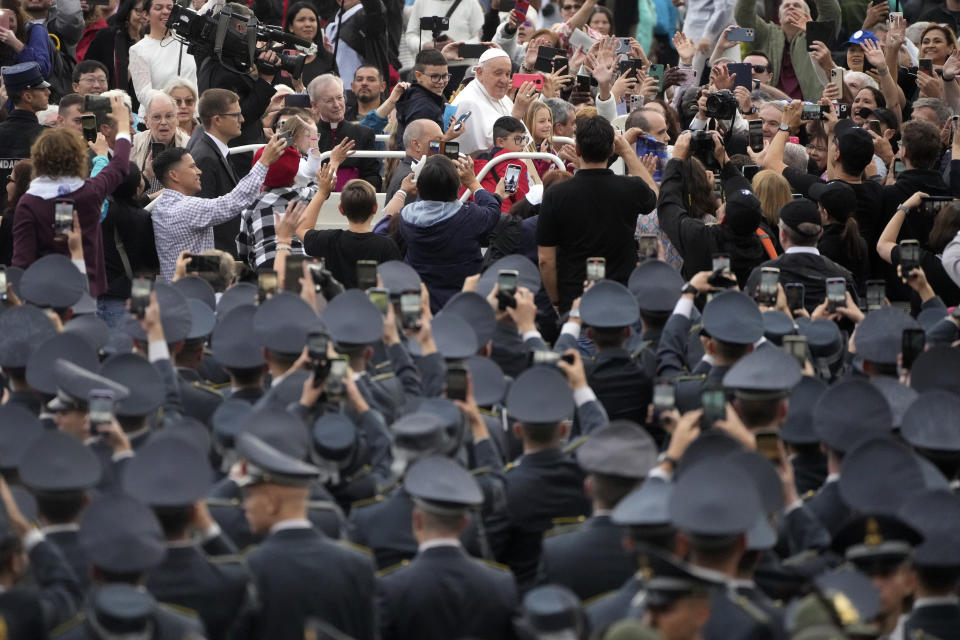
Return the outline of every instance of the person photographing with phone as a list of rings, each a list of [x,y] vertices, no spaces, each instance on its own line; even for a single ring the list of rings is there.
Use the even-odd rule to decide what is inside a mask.
[[[115,190],[128,174],[130,148],[129,113],[121,97],[110,97],[111,116],[117,123],[118,133],[111,162],[96,176],[88,179],[88,150],[94,146],[85,142],[80,133],[65,129],[51,129],[41,134],[31,149],[35,176],[27,192],[17,203],[13,230],[14,246],[12,264],[24,269],[41,257],[51,253],[70,255],[65,230],[70,224],[55,225],[58,212],[64,220],[76,212],[82,233],[83,252],[91,295],[95,298],[106,293],[107,285],[101,229],[101,206],[106,197]]]

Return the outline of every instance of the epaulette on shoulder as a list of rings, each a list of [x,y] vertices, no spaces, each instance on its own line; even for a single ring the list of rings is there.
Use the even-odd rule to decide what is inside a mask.
[[[639,348],[634,351],[631,355],[631,359],[637,359],[641,357],[648,349],[653,342],[649,340],[646,340],[641,344]]]
[[[378,571],[377,574],[378,577],[384,577],[402,569],[410,565],[410,560],[405,559],[400,562],[396,564]]]
[[[552,537],[569,533],[579,530],[582,526],[583,522],[554,527],[543,534],[544,538]]]
[[[212,564],[218,565],[229,564],[241,564],[245,562],[245,557],[239,553],[235,554],[217,555],[209,555],[205,558]]]
[[[483,415],[491,416],[492,417],[499,418],[501,414],[497,411],[495,411],[488,409],[482,408],[478,408],[479,412]]]
[[[572,442],[567,445],[564,449],[564,453],[569,454],[575,451],[586,442],[589,436],[585,435],[578,438]]]
[[[206,392],[221,398],[223,397],[223,394],[215,387],[205,383],[198,381],[192,381],[191,386],[202,391]]]
[[[502,572],[509,573],[510,571],[509,566],[484,558],[476,557],[471,558],[475,561]]]
[[[374,364],[374,369],[379,370],[386,369],[384,368],[389,368],[392,364],[390,360],[385,360],[375,365]]]
[[[475,468],[469,470],[470,474],[476,476],[493,472],[494,471],[493,467],[489,466],[484,466]]]
[[[573,516],[557,517],[552,519],[551,522],[556,526],[572,525],[577,524],[581,524],[588,518],[584,515],[580,515],[578,516]]]
[[[811,499],[815,494],[816,496],[816,490],[811,489],[807,491],[807,492],[803,494],[802,499],[803,501],[807,501]]]
[[[63,634],[75,628],[85,620],[85,613],[81,611],[71,618],[53,629],[50,633],[50,637],[55,637]]]
[[[766,613],[747,598],[745,596],[737,594],[731,594],[731,598],[736,605],[744,611],[757,622],[761,624],[768,624],[771,622],[769,617]]]
[[[361,500],[356,501],[351,504],[351,509],[356,508],[361,508],[375,504],[381,502],[385,497],[381,494],[377,494],[377,495]]]
[[[210,497],[205,500],[208,507],[212,506],[215,507],[239,507],[241,503],[240,499],[236,498],[228,498]]]
[[[312,500],[307,502],[307,509],[310,510],[337,511],[337,506],[333,502],[321,500]]]
[[[376,375],[371,378],[372,380],[377,382],[393,378],[395,377],[395,373],[392,371],[387,371],[389,372],[381,373]]]
[[[701,381],[706,378],[706,374],[691,374],[687,375],[682,375],[675,378],[675,382],[694,381]]]
[[[208,386],[215,390],[218,390],[229,387],[231,383],[230,382],[218,383],[208,382]]]
[[[515,462],[510,462],[505,465],[504,470],[506,472],[508,472],[518,466]]]
[[[582,605],[584,609],[585,608],[610,596],[616,593],[616,590],[610,590],[596,595],[583,601]]]
[[[334,541],[341,547],[362,553],[365,555],[372,556],[373,554],[372,550],[368,547],[353,542],[347,539],[342,539]]]
[[[196,610],[176,604],[168,603],[158,603],[158,607],[179,614],[195,619],[199,619],[199,615]]]
[[[365,476],[369,474],[372,470],[371,465],[364,465],[359,469],[352,474],[344,478],[345,483],[350,483],[357,479]]]
[[[258,548],[256,544],[252,544],[245,547],[239,551],[237,555],[244,559],[254,551]]]

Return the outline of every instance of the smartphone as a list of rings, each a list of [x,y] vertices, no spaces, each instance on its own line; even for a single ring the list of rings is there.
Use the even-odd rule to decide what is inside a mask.
[[[807,337],[804,335],[788,335],[783,337],[782,344],[784,351],[796,359],[800,367],[803,368],[807,358]]]
[[[444,144],[443,155],[450,159],[454,161],[458,161],[460,154],[460,147],[459,142],[449,141]]]
[[[305,109],[309,110],[312,106],[310,96],[305,94],[292,93],[284,95],[284,106],[289,107]]]
[[[707,429],[712,428],[715,422],[726,418],[726,398],[723,389],[704,389],[701,393],[701,404],[703,412],[701,420],[701,429]]]
[[[727,40],[731,42],[753,42],[755,39],[755,32],[753,28],[736,27],[727,34]]]
[[[845,119],[849,118],[850,114],[850,105],[843,103],[838,103],[836,106],[839,119]]]
[[[521,166],[516,164],[508,164],[506,170],[504,177],[504,188],[507,193],[515,193],[518,186],[519,180],[521,173]]]
[[[479,43],[475,44],[465,44],[467,43],[459,45],[458,52],[459,57],[466,59],[478,58],[492,45]]]
[[[846,302],[846,282],[845,278],[828,278],[826,281],[826,291],[828,304],[828,308],[831,312],[840,307],[844,307]]]
[[[920,248],[918,240],[904,240],[899,243],[899,261],[903,277],[907,277],[910,271],[920,266]]]
[[[630,112],[638,110],[642,108],[644,103],[644,96],[633,94],[635,95],[630,95],[629,108]]]
[[[791,311],[799,309],[805,308],[805,286],[801,283],[787,283],[784,288],[787,306]]]
[[[757,303],[772,307],[776,305],[780,272],[779,268],[773,267],[762,267],[760,282],[756,292]]]
[[[808,21],[806,24],[806,40],[809,49],[810,42],[819,41],[825,45],[829,50],[834,47],[835,21]]]
[[[318,287],[323,284],[324,278],[323,272],[325,268],[325,263],[323,259],[317,259],[308,263],[308,269],[315,286]]]
[[[357,276],[357,287],[362,290],[366,290],[377,286],[377,262],[374,260],[358,260],[356,264]]]
[[[401,321],[404,329],[417,330],[420,328],[421,308],[421,298],[420,291],[416,290],[409,290],[401,293],[400,300]]]
[[[457,400],[466,401],[467,397],[467,379],[468,371],[463,365],[457,364],[449,364],[447,366],[445,386],[446,390],[446,397],[450,400]]]
[[[640,261],[653,260],[658,259],[659,251],[659,237],[655,234],[641,234],[637,237],[638,247],[638,257]]]
[[[923,351],[925,346],[925,333],[923,329],[916,328],[903,329],[902,338],[901,356],[902,362],[902,367],[907,370],[911,368],[914,361]]]
[[[764,148],[763,141],[762,121],[758,119],[749,120],[749,128],[748,139],[750,148],[756,153],[762,152]]]
[[[348,365],[347,360],[341,357],[330,359],[330,365],[329,372],[324,382],[324,391],[328,398],[340,398],[344,396],[345,392],[345,386],[343,381],[347,374]]]
[[[430,141],[429,144],[429,155],[433,155],[440,154],[442,149],[442,143],[438,141]]]
[[[150,296],[153,290],[154,282],[151,278],[137,277],[131,282],[130,307],[130,311],[133,316],[137,318],[142,319],[144,315],[146,308],[150,303]]]
[[[151,158],[155,159],[166,150],[166,145],[162,143],[151,143]]]
[[[586,277],[588,281],[595,282],[605,279],[605,257],[589,257],[586,262]]]
[[[668,380],[660,380],[654,385],[653,394],[653,403],[655,410],[660,412],[670,410],[674,408],[676,404],[676,387],[675,382]]]
[[[533,66],[534,70],[544,73],[553,73],[555,68],[559,68],[554,58],[541,56],[538,52],[538,55]]]
[[[760,171],[760,167],[756,165],[744,165],[742,169],[743,175],[747,180],[752,181],[756,174]]]
[[[96,427],[103,424],[110,424],[114,419],[114,410],[115,406],[114,391],[107,389],[93,389],[89,392],[88,399],[88,418],[94,435],[97,431]]]
[[[896,158],[894,164],[894,170],[893,168],[895,178],[899,176],[902,172],[906,170],[905,162],[900,158]]]
[[[866,280],[866,308],[868,312],[884,307],[885,287],[885,280]]]
[[[836,86],[838,93],[838,98],[842,98],[843,94],[843,85],[845,68],[839,67],[835,67],[831,69],[830,76],[830,83]]]
[[[509,307],[516,308],[516,303],[515,296],[519,279],[519,272],[516,270],[505,270],[498,271],[497,281],[498,289],[498,307],[500,311],[504,311]]]
[[[303,276],[303,264],[306,258],[300,255],[291,255],[288,253],[285,263],[285,267],[284,290],[297,294],[301,293],[301,285],[300,280]]]
[[[903,12],[890,12],[887,19],[891,22],[895,22],[903,19]]]
[[[4,266],[0,265],[0,301],[7,301],[8,298],[6,290],[7,290],[7,281],[6,274]]]
[[[456,120],[453,126],[453,131],[459,131],[472,114],[472,111],[466,111]]]
[[[731,274],[730,259],[728,255],[724,254],[715,254],[712,258],[712,271],[721,273],[728,276]]]
[[[803,199],[804,198],[803,194],[799,193],[792,193],[792,199],[795,200]]]
[[[278,282],[277,273],[272,270],[262,270],[258,276],[258,300],[261,304],[267,300],[269,296],[276,295],[278,288]]]
[[[187,273],[214,273],[220,271],[221,262],[219,257],[202,255],[191,255],[187,265]]]
[[[59,199],[55,201],[54,212],[54,232],[57,237],[66,237],[66,232],[73,230],[74,201],[71,199]]]
[[[648,71],[648,76],[657,78],[658,82],[657,88],[657,92],[663,91],[663,81],[665,70],[665,66],[662,64],[652,64]]]
[[[86,114],[81,116],[81,123],[84,139],[88,142],[92,143],[96,142],[97,134],[96,116],[92,114]]]
[[[762,430],[754,432],[757,453],[758,453],[775,464],[780,462],[780,449],[779,445],[780,439],[779,431],[772,429],[768,430]]]
[[[826,109],[826,105],[812,104],[802,104],[801,120],[810,121],[823,119],[823,115]]]
[[[727,71],[734,81],[733,87],[741,86],[750,91],[752,83],[752,65],[748,63],[727,63]]]
[[[928,75],[933,75],[933,66],[932,59],[924,58],[920,58],[918,61],[918,72],[927,74]]]
[[[307,335],[306,345],[308,353],[308,357],[313,361],[321,361],[328,359],[328,351],[329,337],[326,333],[319,331],[314,331]]]
[[[921,203],[919,209],[922,214],[929,216],[936,216],[945,207],[953,203],[954,199],[949,196],[927,196],[925,197],[921,197]]]
[[[629,55],[630,51],[630,38],[626,37],[616,37],[617,42],[617,46],[615,51],[615,55],[619,55],[624,54]]]
[[[872,120],[868,120],[868,129],[879,136],[882,135],[881,130],[880,121],[875,119],[870,119]]]
[[[519,89],[524,82],[531,82],[536,86],[538,91],[543,89],[543,77],[538,73],[514,73],[510,85],[515,89]]]
[[[618,62],[618,74],[621,76],[634,71],[634,76],[636,79],[638,70],[642,69],[642,61],[635,59],[626,59]]]
[[[588,93],[591,91],[591,77],[589,76],[581,75],[577,74],[575,78],[576,86],[576,90],[581,92]]]

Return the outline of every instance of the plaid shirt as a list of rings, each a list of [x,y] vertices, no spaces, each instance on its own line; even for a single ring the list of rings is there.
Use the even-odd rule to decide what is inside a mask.
[[[172,280],[178,256],[183,251],[198,253],[214,249],[213,226],[239,215],[242,209],[256,198],[267,172],[267,167],[257,161],[248,175],[244,177],[230,193],[214,199],[210,199],[188,196],[168,188],[157,198],[152,213],[157,252],[160,264],[161,276],[167,280]]]
[[[255,270],[274,259],[276,254],[275,212],[284,213],[289,202],[301,200],[309,202],[317,191],[316,187],[305,187],[298,189],[290,187],[278,187],[262,193],[252,206],[242,211],[240,231],[236,238],[238,257]],[[291,255],[304,255],[302,245],[295,235],[291,242]]]

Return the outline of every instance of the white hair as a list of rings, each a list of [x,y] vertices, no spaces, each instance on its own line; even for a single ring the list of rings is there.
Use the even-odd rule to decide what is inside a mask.
[[[166,99],[176,111],[177,106],[173,98],[169,95],[161,91],[154,90],[147,99],[145,106],[146,112],[150,111],[153,103],[158,99]]]
[[[785,146],[783,156],[783,162],[788,166],[800,172],[805,173],[807,172],[809,158],[807,150],[802,145],[788,142]]]
[[[916,45],[919,46],[922,38],[922,34],[931,23],[927,21],[923,21],[921,22],[917,22],[907,27],[905,31],[905,36]]]
[[[804,10],[808,15],[812,15],[811,10],[807,2],[803,0],[799,3],[801,4]],[[782,1],[780,7],[778,11],[778,16],[781,17],[783,16],[783,6]]]
[[[857,91],[864,89],[862,88],[870,87],[874,89],[879,89],[877,82],[871,77],[864,72],[848,71],[844,75],[844,81],[850,86],[854,86],[858,87]]]
[[[121,97],[125,105],[128,109],[132,111],[132,101],[128,93],[121,89],[110,89],[112,90],[105,91],[101,93],[101,97],[109,98],[115,96]]]
[[[313,101],[317,101],[315,97],[318,91],[323,87],[329,84],[336,84],[342,92],[343,88],[343,80],[339,77],[328,73],[315,77],[309,84],[307,88],[307,93]]]
[[[179,76],[175,76],[170,78],[163,88],[163,92],[168,95],[170,95],[172,91],[178,88],[186,88],[191,92],[195,100],[199,99],[198,89],[196,83],[189,79]]]

